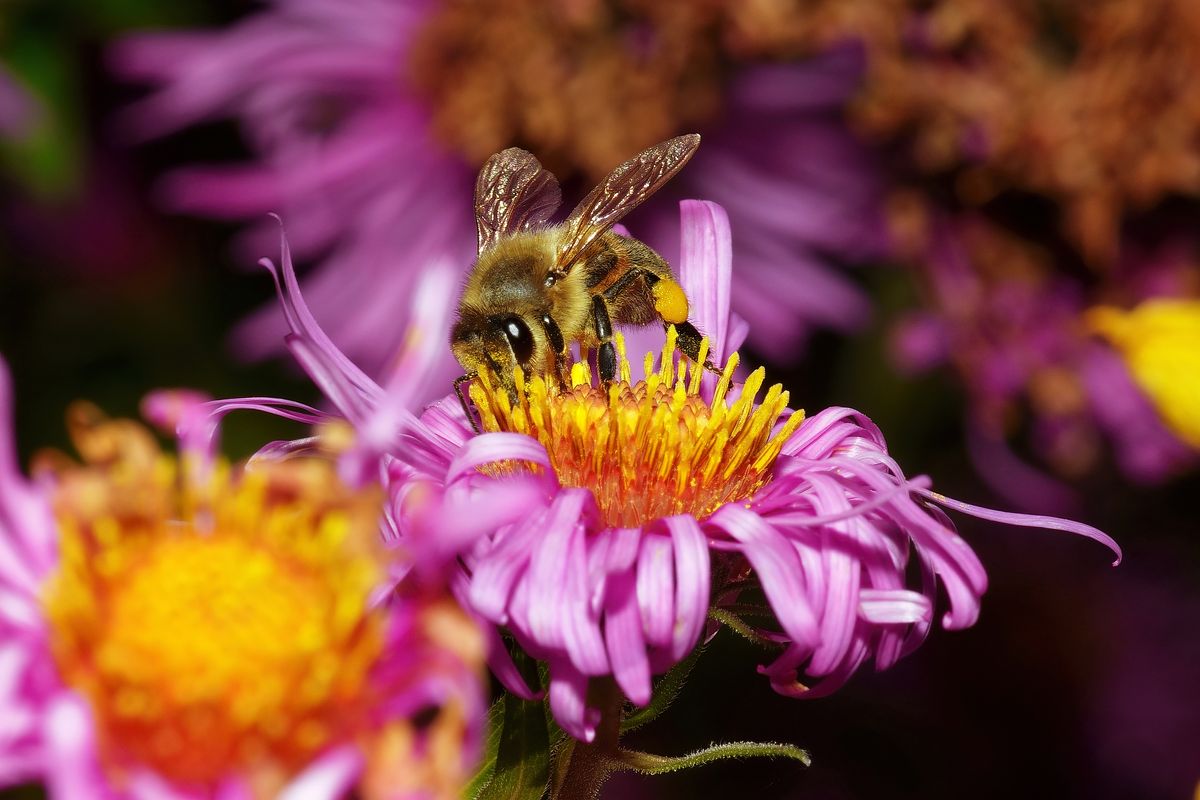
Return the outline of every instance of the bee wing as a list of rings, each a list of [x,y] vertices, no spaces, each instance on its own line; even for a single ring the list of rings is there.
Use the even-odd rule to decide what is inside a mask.
[[[699,146],[700,138],[699,134],[689,134],[665,141],[643,151],[633,158],[617,167],[578,204],[565,223],[567,234],[562,238],[557,261],[558,267],[564,273],[585,252],[589,245],[623,217],[652,195],[684,166]]]
[[[535,156],[523,149],[512,147],[495,154],[485,164],[478,175],[475,191],[475,209],[478,237],[478,252],[482,252],[503,236],[521,230],[526,230],[545,223],[561,204],[561,193],[557,180],[549,171],[545,170]]]

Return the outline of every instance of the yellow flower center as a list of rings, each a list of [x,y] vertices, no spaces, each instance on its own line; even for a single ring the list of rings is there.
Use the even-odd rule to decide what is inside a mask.
[[[1151,399],[1167,426],[1187,444],[1200,449],[1200,300],[1177,300],[1163,299],[1146,301],[1130,312],[1112,307],[1097,307],[1087,313],[1085,320],[1090,329],[1107,339],[1121,352],[1135,381]]]
[[[765,376],[761,367],[749,376],[735,401],[728,398],[737,355],[730,356],[710,401],[703,400],[700,392],[703,370],[682,360],[675,366],[676,333],[670,328],[658,370],[653,367],[653,353],[644,358],[644,378],[633,383],[620,334],[615,337],[621,364],[619,379],[607,387],[594,386],[586,363],[573,365],[571,387],[560,387],[557,381],[535,376],[527,381],[518,370],[516,405],[483,374],[470,390],[485,430],[519,432],[535,438],[545,446],[557,478],[563,485],[590,489],[608,526],[635,527],[661,517],[685,513],[703,519],[725,504],[749,498],[770,479],[771,470],[781,448],[803,419],[803,411],[796,411],[775,431],[780,416],[787,408],[789,394],[777,384],[769,389],[759,406],[754,403]],[[704,340],[699,360],[703,363],[709,344]]]
[[[53,654],[64,681],[88,698],[96,718],[104,762],[116,769],[144,764],[170,780],[209,787],[231,772],[248,774],[266,797],[321,749],[361,726],[373,702],[365,677],[381,651],[380,622],[367,608],[368,594],[380,576],[376,562],[355,536],[373,528],[373,514],[365,508],[333,508],[299,494],[281,498],[278,484],[251,473],[235,484],[217,482],[211,501],[190,520],[89,518],[58,513],[63,536],[61,572],[48,585],[44,603],[51,624]]]

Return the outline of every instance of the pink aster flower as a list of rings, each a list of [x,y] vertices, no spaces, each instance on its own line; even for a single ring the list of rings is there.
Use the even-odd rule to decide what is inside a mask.
[[[351,490],[337,482],[327,461],[266,455],[235,471],[185,443],[179,463],[161,454],[150,432],[132,421],[107,419],[93,406],[78,404],[68,413],[69,428],[83,463],[53,452],[38,458],[32,482],[18,472],[11,432],[0,433],[0,769],[0,786],[40,780],[57,800],[336,798],[457,798],[473,766],[482,714],[482,640],[474,625],[443,593],[378,591],[385,577],[378,547],[379,489]],[[195,404],[186,395],[157,395],[150,410],[168,417]],[[11,391],[7,370],[0,364],[0,416],[11,422]]]
[[[827,409],[810,418],[788,408],[788,393],[774,385],[761,399],[762,369],[734,386],[735,346],[748,327],[730,312],[732,247],[728,218],[717,204],[686,200],[682,207],[680,276],[714,361],[727,365],[721,378],[697,372],[675,358],[671,334],[657,364],[648,355],[641,380],[623,358],[619,379],[609,388],[598,387],[585,362],[574,365],[570,388],[533,376],[519,376],[516,405],[484,375],[470,390],[486,433],[475,435],[454,399],[441,401],[389,437],[373,436],[374,420],[393,419],[409,400],[354,387],[353,373],[337,374],[345,356],[331,347],[302,305],[285,249],[283,295],[296,340],[324,353],[317,377],[338,407],[365,409],[365,449],[388,453],[388,491],[396,501],[399,536],[428,538],[449,530],[462,546],[459,599],[549,666],[549,701],[555,717],[572,736],[591,741],[604,710],[588,706],[589,681],[608,676],[637,705],[651,700],[651,677],[686,657],[707,633],[710,618],[727,622],[779,651],[760,671],[787,696],[816,696],[834,690],[869,659],[884,669],[918,645],[932,625],[939,582],[950,602],[941,622],[949,629],[974,624],[986,584],[985,570],[941,507],[1007,523],[1069,531],[1120,549],[1106,534],[1078,522],[989,511],[933,493],[928,477],[909,478],[889,455],[882,434],[866,417],[848,408]],[[538,491],[496,514],[482,506],[466,520],[453,506],[425,503],[405,514],[413,497],[459,501],[521,477],[536,482]],[[492,665],[511,691],[531,696],[495,638]]]
[[[155,136],[212,119],[231,117],[239,121],[253,156],[245,165],[180,169],[163,186],[164,201],[175,209],[228,219],[260,220],[269,211],[281,211],[289,222],[297,255],[320,263],[304,285],[309,302],[339,346],[373,375],[401,340],[406,304],[421,268],[440,262],[463,270],[473,259],[472,189],[477,168],[488,155],[514,143],[529,147],[561,176],[580,175],[586,184],[646,145],[699,129],[706,145],[672,190],[721,200],[739,234],[739,271],[731,302],[758,317],[754,342],[761,353],[793,359],[811,325],[849,330],[867,316],[867,300],[830,266],[833,261],[857,261],[882,251],[882,230],[872,166],[844,127],[837,108],[858,83],[862,59],[858,50],[838,50],[809,62],[756,64],[754,58],[772,59],[771,47],[743,40],[738,59],[728,60],[732,28],[704,15],[729,13],[744,23],[748,9],[699,9],[688,26],[618,1],[629,25],[611,27],[603,4],[570,8],[538,3],[509,4],[495,13],[462,3],[403,0],[280,0],[223,31],[144,35],[124,42],[115,52],[115,66],[122,74],[156,85],[156,91],[129,112],[127,123],[140,136]],[[633,220],[635,228],[670,259],[675,246],[673,201],[666,193]],[[283,326],[272,310],[247,321],[237,336],[238,351],[255,359],[277,350]],[[249,248],[260,253],[264,237],[251,234]],[[452,64],[457,56],[480,63]]]

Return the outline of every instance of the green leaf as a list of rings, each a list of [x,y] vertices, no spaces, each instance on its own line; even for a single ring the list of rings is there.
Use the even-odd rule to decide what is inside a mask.
[[[550,742],[543,701],[525,701],[510,693],[506,693],[500,702],[503,706],[503,720],[491,779],[473,796],[478,800],[539,800],[547,791],[550,774]],[[522,653],[516,652],[513,659],[527,676],[530,671],[530,659]]]
[[[797,761],[807,767],[811,762],[807,752],[793,745],[778,743],[735,742],[713,745],[684,756],[670,757],[629,750],[619,750],[614,759],[614,768],[634,771],[645,775],[659,775],[696,767],[721,760],[752,758],[785,758]]]
[[[704,651],[704,646],[697,648],[685,659],[677,664],[657,681],[650,702],[644,707],[637,709],[623,718],[620,732],[625,733],[644,726],[658,717],[674,702],[695,665]]]
[[[484,746],[484,753],[478,770],[475,775],[464,790],[463,796],[472,800],[479,800],[482,791],[491,781],[495,773],[495,768],[502,736],[505,706],[503,696],[493,703],[489,709],[487,717],[487,736]]]

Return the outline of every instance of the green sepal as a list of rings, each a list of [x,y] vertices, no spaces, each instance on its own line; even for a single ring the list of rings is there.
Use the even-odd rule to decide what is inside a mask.
[[[783,649],[783,645],[778,642],[772,641],[762,636],[738,614],[728,609],[714,607],[709,609],[708,614],[709,618],[723,625],[736,634],[750,642],[760,647],[771,650]]]
[[[692,670],[704,651],[704,646],[696,648],[688,657],[674,666],[656,682],[650,702],[645,707],[637,708],[622,719],[620,730],[624,733],[637,729],[651,722],[662,714],[677,698]]]
[[[714,745],[683,756],[662,756],[631,750],[620,750],[612,759],[614,769],[632,771],[647,775],[657,775],[680,771],[722,760],[752,758],[784,758],[794,760],[808,767],[811,762],[807,752],[793,745],[778,743],[734,742]]]

